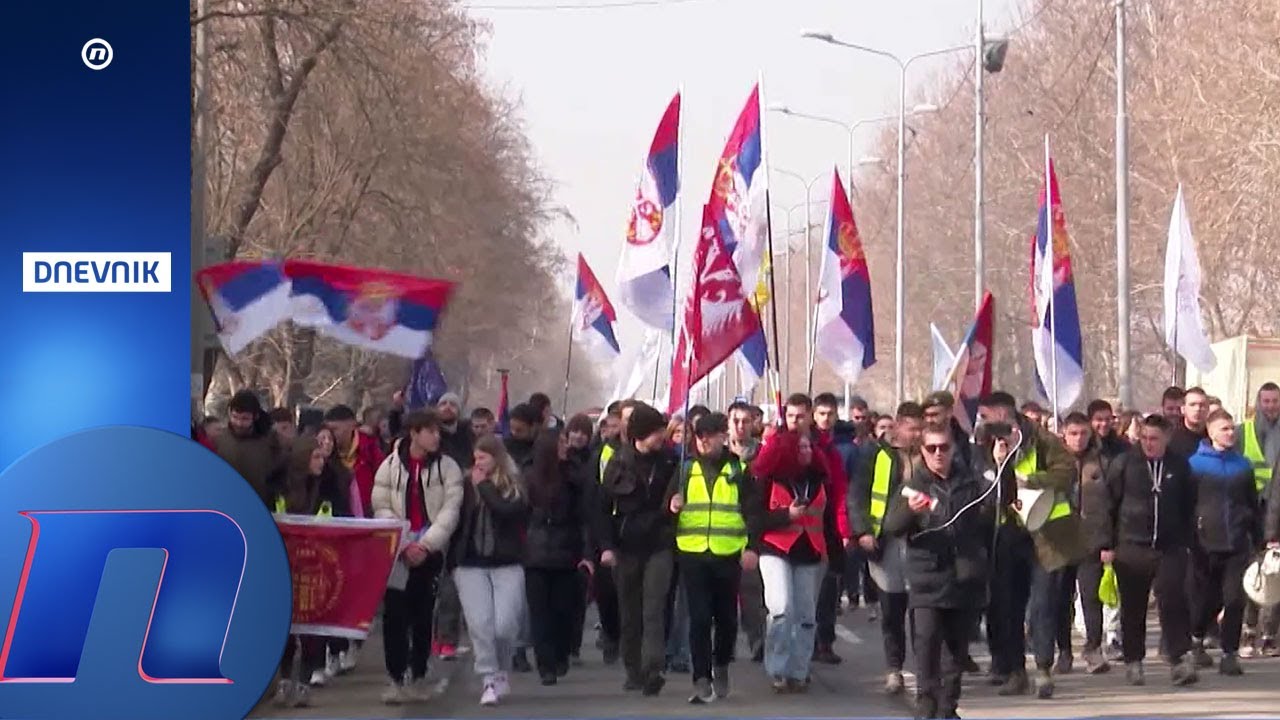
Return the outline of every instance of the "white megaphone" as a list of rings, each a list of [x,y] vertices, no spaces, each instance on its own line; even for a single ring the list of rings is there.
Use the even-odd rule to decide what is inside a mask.
[[[1014,507],[1028,531],[1036,532],[1048,521],[1053,505],[1053,494],[1044,490],[1019,487],[1017,491]]]
[[[1268,549],[1264,554],[1248,566],[1243,577],[1244,590],[1251,600],[1264,608],[1280,604],[1280,550],[1274,549]]]

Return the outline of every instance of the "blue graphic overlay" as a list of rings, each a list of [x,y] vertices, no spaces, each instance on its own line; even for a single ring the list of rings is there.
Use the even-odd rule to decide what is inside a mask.
[[[5,2],[0,29],[0,85],[0,295],[0,322],[9,340],[0,362],[7,411],[0,420],[0,470],[28,451],[77,430],[109,424],[143,425],[185,434],[189,431],[190,361],[190,263],[191,33],[188,3],[67,0],[63,2]],[[173,282],[168,292],[24,292],[23,253],[169,253]],[[93,463],[82,458],[82,472],[93,472]]]
[[[221,459],[184,437],[152,429],[113,427],[73,434],[27,454],[0,475],[0,712],[5,718],[180,718],[219,720],[244,718],[273,679],[290,623],[292,598],[288,560],[274,520],[253,489]]]

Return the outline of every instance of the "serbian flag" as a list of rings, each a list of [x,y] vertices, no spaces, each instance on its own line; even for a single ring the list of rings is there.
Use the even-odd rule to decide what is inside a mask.
[[[718,234],[740,277],[745,296],[749,299],[752,314],[756,315],[756,331],[747,337],[737,353],[742,392],[749,392],[764,375],[767,365],[767,350],[763,328],[758,319],[760,310],[769,299],[767,271],[767,178],[763,158],[759,85],[752,90],[730,134],[719,159],[707,208]]]
[[[503,372],[500,378],[500,392],[498,404],[495,434],[500,437],[507,437],[509,430],[509,422],[510,418],[509,407],[509,391],[508,382],[509,378],[507,373]]]
[[[626,237],[619,261],[616,279],[622,304],[648,326],[668,330],[673,328],[673,290],[670,270],[676,227],[675,209],[680,183],[678,158],[679,152],[679,127],[681,96],[677,93],[667,106],[651,144],[632,204]]]
[[[1045,183],[1039,198],[1037,230],[1031,241],[1031,259],[1032,335],[1038,392],[1052,403],[1055,409],[1069,407],[1075,403],[1083,391],[1084,378],[1081,329],[1069,250],[1069,240],[1057,181],[1046,136],[1045,147]]]
[[[237,260],[207,267],[197,272],[196,279],[201,292],[210,309],[218,336],[228,355],[236,355],[250,343],[290,317],[290,285],[279,262]]]
[[[292,282],[293,319],[298,324],[315,327],[319,331],[342,342],[371,350],[414,359],[422,357],[431,343],[434,331],[454,289],[454,284],[446,281],[425,279],[383,270],[350,267],[295,260],[285,263],[285,273]]]
[[[572,331],[574,338],[580,341],[596,361],[611,363],[617,360],[620,354],[620,348],[614,332],[616,313],[603,288],[587,263],[584,256],[578,253],[578,274],[576,286]]]
[[[956,357],[944,387],[952,390],[956,400],[954,416],[967,433],[972,431],[976,421],[979,400],[991,392],[992,376],[992,347],[994,332],[993,296],[987,291],[973,322],[957,350]]]
[[[711,207],[704,207],[702,231],[694,251],[691,289],[684,306],[684,320],[675,351],[668,405],[669,412],[676,413],[685,404],[689,388],[727,359],[750,337],[760,331],[760,322],[743,291],[740,277],[722,241]]]
[[[816,350],[846,383],[855,384],[862,370],[875,364],[874,319],[868,266],[852,210],[837,170],[833,173],[832,194],[823,250],[817,301]]]

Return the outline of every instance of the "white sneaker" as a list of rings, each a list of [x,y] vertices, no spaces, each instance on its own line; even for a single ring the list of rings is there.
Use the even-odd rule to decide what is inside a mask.
[[[500,698],[493,681],[491,680],[486,682],[480,700],[482,706],[490,707],[498,705]]]
[[[310,685],[322,687],[325,685],[329,677],[324,670],[315,670],[311,676],[310,681]]]
[[[350,672],[356,668],[358,654],[354,646],[350,650],[342,651],[338,654],[338,662],[339,672],[344,674]]]
[[[511,688],[508,673],[497,673],[493,678],[493,684],[499,698],[505,698],[511,694]]]
[[[389,681],[381,696],[384,704],[391,705],[399,705],[405,702],[406,698],[405,687],[400,683],[393,681]]]

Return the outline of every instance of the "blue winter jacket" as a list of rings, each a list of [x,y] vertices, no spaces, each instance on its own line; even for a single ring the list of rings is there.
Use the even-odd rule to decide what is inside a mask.
[[[1204,441],[1189,461],[1192,480],[1197,489],[1196,532],[1199,547],[1208,552],[1234,553],[1252,550],[1261,541],[1261,525],[1260,508],[1251,463],[1234,449],[1215,450],[1209,441]]]

